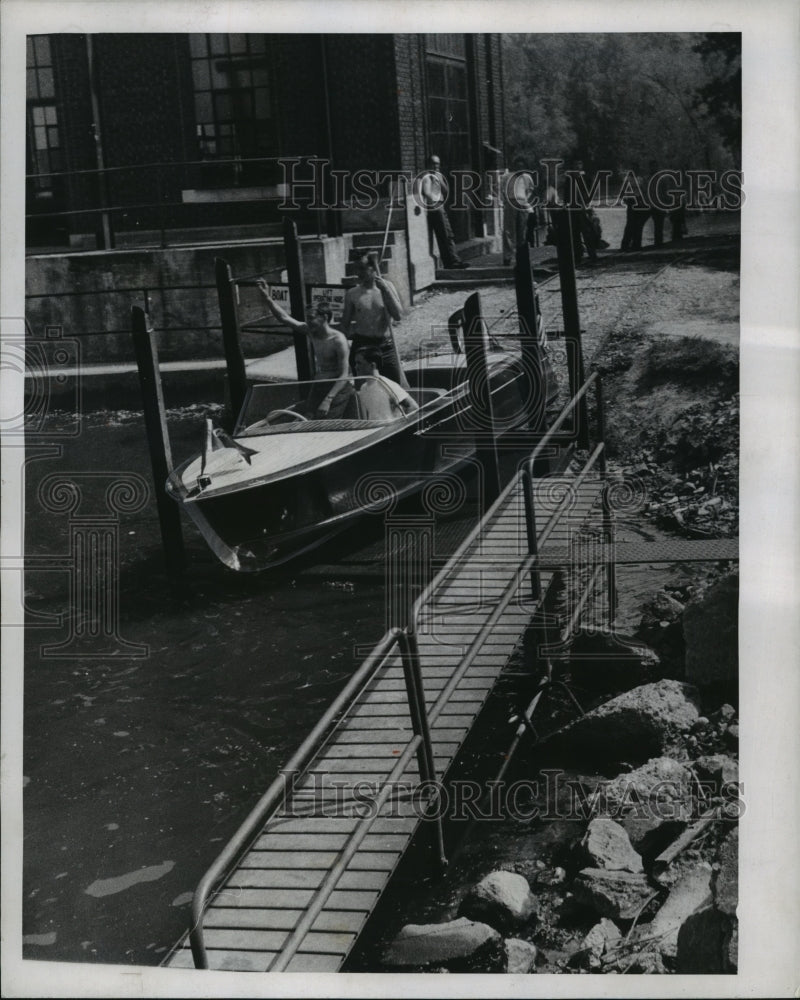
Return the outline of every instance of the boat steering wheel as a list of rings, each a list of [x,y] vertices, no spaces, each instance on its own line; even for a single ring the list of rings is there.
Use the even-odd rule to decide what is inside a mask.
[[[307,422],[308,419],[302,414],[294,410],[278,408],[272,411],[265,417],[263,423],[269,426],[273,423],[273,418],[280,416],[286,416],[292,419],[302,422]]]

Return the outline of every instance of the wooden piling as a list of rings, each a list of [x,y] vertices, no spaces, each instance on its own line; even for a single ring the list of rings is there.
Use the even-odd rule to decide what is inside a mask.
[[[296,223],[288,217],[284,217],[283,231],[285,256],[289,288],[290,312],[293,318],[302,322],[306,322],[305,299],[305,290],[301,246],[298,236]],[[308,340],[304,334],[295,331],[293,335],[298,380],[302,382],[310,381],[314,375],[313,362]]]
[[[237,291],[230,267],[224,259],[215,257],[215,274],[222,329],[223,345],[226,362],[230,406],[229,425],[228,429],[232,431],[243,406],[247,389],[245,362],[241,346],[237,299]]]
[[[579,311],[578,307],[571,213],[577,209],[553,208],[551,213],[557,241],[557,252],[568,368],[570,399],[575,396],[585,380]],[[589,447],[588,409],[585,397],[578,403],[576,437],[580,447]]]
[[[500,495],[501,487],[498,456],[487,361],[487,336],[482,317],[479,292],[474,292],[467,300],[464,306],[464,343],[471,410],[471,421],[475,436],[476,457],[482,469],[483,481],[481,504],[484,513]]]
[[[151,461],[155,494],[167,574],[174,579],[180,578],[185,570],[185,554],[179,507],[166,493],[167,478],[173,467],[155,335],[142,308],[134,306],[131,313],[133,342],[142,393],[145,424]]]
[[[520,331],[522,364],[525,375],[525,387],[524,391],[527,425],[530,431],[537,433],[544,432],[548,391],[546,357],[538,341],[539,313],[532,272],[529,247],[526,242],[517,247],[514,277]]]

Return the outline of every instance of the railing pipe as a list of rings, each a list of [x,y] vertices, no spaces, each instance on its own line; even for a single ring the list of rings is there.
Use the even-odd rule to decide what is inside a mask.
[[[196,968],[209,968],[203,938],[202,920],[209,896],[240,852],[246,847],[267,815],[285,795],[287,788],[287,775],[296,774],[307,762],[311,755],[322,741],[332,723],[382,664],[385,658],[398,641],[399,628],[387,632],[351,678],[283,769],[282,776],[276,779],[258,801],[203,877],[194,894],[191,916],[190,942]]]
[[[609,499],[609,487],[606,454],[604,449],[600,467],[603,480],[602,497],[603,519],[603,537],[608,547],[609,557],[606,563],[606,568],[608,599],[608,628],[612,631],[616,615],[616,572],[614,547],[614,520],[613,511]],[[605,442],[605,412],[602,382],[598,377],[596,385],[596,392],[598,435],[600,441]]]
[[[564,407],[561,412],[526,461],[526,465],[531,471],[532,476],[534,463],[549,442],[550,438],[560,429],[567,416],[584,398],[593,384],[599,380],[598,372],[593,372]]]
[[[437,778],[425,698],[417,636],[404,631],[400,635],[400,644],[406,681],[407,690],[415,689],[413,701],[419,714],[415,729],[422,737],[421,751],[425,759],[425,773],[423,776],[423,762],[420,758],[420,773],[423,779],[435,784]],[[441,813],[437,813],[435,820],[435,842],[440,868],[444,869],[447,865]],[[413,700],[409,695],[409,705]]]
[[[269,966],[267,971],[272,972],[284,971],[296,953],[302,941],[319,915],[350,861],[356,853],[378,815],[390,796],[395,782],[405,769],[422,741],[422,736],[414,735],[382,786],[378,795],[373,801],[370,815],[364,818],[362,822],[349,836],[335,863],[329,870],[297,925]]]
[[[512,491],[518,487],[516,476],[509,482],[493,505],[467,536],[450,559],[450,565],[455,564],[473,543],[480,532],[486,519],[496,510]],[[577,396],[566,404],[559,416],[545,434],[532,453],[528,461],[532,470],[532,465],[543,449],[547,446],[554,435],[560,428],[569,413],[577,403]],[[416,621],[420,610],[434,590],[439,584],[446,568],[445,568],[425,587],[414,603],[412,613],[411,632],[416,631]],[[593,373],[579,392],[579,396],[583,396],[598,377],[597,373]]]
[[[532,476],[526,467],[522,472],[522,481],[524,505],[525,509],[528,554],[538,556],[538,544],[533,484]],[[538,566],[531,571],[531,596],[533,601],[538,601],[541,596],[541,578]]]

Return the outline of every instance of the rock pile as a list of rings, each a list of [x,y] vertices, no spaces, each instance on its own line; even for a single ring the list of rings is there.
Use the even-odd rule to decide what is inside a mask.
[[[590,793],[583,798],[578,836],[549,859],[523,854],[494,868],[464,890],[448,914],[457,918],[426,925],[407,924],[384,952],[385,967],[425,971],[671,973],[731,973],[737,968],[737,820],[742,808],[737,759],[738,723],[735,707],[719,701],[720,678],[735,692],[735,643],[726,640],[715,647],[715,638],[735,620],[736,579],[722,579],[699,599],[700,612],[663,594],[652,603],[659,620],[682,630],[686,638],[686,673],[695,683],[667,677],[623,691],[561,729],[546,745],[552,751],[569,742],[594,766],[605,761],[608,778],[592,779]],[[706,610],[714,616],[713,636],[699,625]]]

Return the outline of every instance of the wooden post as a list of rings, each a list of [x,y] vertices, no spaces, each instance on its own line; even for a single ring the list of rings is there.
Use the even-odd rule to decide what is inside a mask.
[[[520,330],[522,363],[525,376],[525,404],[528,428],[533,432],[545,431],[545,423],[547,396],[547,374],[545,366],[546,358],[538,341],[539,319],[528,244],[524,243],[517,247],[515,269],[515,288]]]
[[[166,493],[166,481],[173,467],[170,444],[168,435],[162,385],[154,332],[149,326],[146,313],[137,305],[132,310],[132,334],[142,394],[145,424],[150,454],[156,500],[167,574],[174,579],[180,577],[185,569],[185,556],[179,507]]]
[[[233,430],[244,403],[247,387],[245,364],[241,346],[237,302],[237,292],[230,267],[224,259],[215,257],[215,274],[222,329],[223,345],[226,362],[231,414],[229,421],[229,430]]]
[[[581,332],[577,296],[572,226],[570,212],[575,210],[563,208],[553,208],[551,214],[557,238],[557,250],[566,348],[568,366],[570,398],[575,396],[585,380]],[[580,447],[588,447],[588,407],[585,395],[578,405],[577,416],[577,441]]]
[[[290,312],[293,318],[302,322],[306,321],[305,304],[305,288],[302,259],[301,247],[295,222],[287,216],[284,219],[284,246],[289,288]],[[307,338],[302,333],[294,332],[294,345],[298,380],[302,382],[310,381],[314,374],[312,359]]]
[[[487,335],[482,319],[480,297],[479,292],[474,292],[467,300],[464,306],[464,341],[469,389],[471,424],[475,434],[476,456],[483,472],[482,497],[482,510],[485,512],[501,492],[499,466],[487,361]]]

